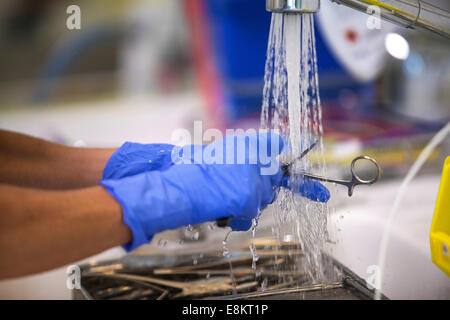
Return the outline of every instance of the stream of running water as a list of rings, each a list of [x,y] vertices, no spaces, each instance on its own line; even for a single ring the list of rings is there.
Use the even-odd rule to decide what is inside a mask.
[[[294,163],[293,171],[306,171],[320,175],[325,175],[326,168],[324,158],[322,116],[318,84],[317,60],[315,47],[314,14],[289,14],[273,13],[271,22],[264,79],[265,83],[264,87],[261,120],[261,129],[278,130],[287,143],[282,160],[295,159],[314,142],[318,142],[316,148],[301,160]],[[322,255],[327,236],[326,232],[328,208],[326,204],[314,202],[282,188],[273,208],[275,224],[272,230],[279,240],[294,240],[300,244],[304,253],[304,259],[299,263],[298,268],[307,273],[315,283],[325,282],[329,280],[333,273],[332,266]],[[289,181],[293,189],[299,188],[304,181],[299,177],[292,176]]]

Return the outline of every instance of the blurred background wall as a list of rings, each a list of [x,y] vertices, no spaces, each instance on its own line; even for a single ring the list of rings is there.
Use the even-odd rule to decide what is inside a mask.
[[[265,9],[265,1],[237,0],[135,0],[131,1],[81,0],[75,2],[81,9],[81,30],[69,30],[66,26],[67,8],[73,1],[57,0],[6,0],[1,3],[0,44],[0,109],[2,126],[35,134],[60,142],[70,144],[80,140],[89,145],[117,145],[128,139],[143,141],[170,141],[171,131],[178,127],[192,128],[193,119],[203,120],[205,127],[225,128],[240,127],[258,127],[262,96],[265,57],[271,16]],[[355,149],[392,145],[386,157],[387,166],[394,158],[396,167],[406,165],[411,162],[399,153],[406,148],[412,155],[417,141],[440,128],[450,117],[450,75],[449,42],[431,34],[403,29],[383,21],[380,30],[370,30],[365,26],[368,16],[324,0],[316,19],[316,32],[320,90],[324,111],[324,128],[328,142],[349,149],[348,140]],[[384,44],[387,33],[399,33],[407,40],[409,54],[403,59],[394,58]],[[438,6],[448,9],[447,1],[434,1]],[[331,152],[329,161],[336,160]]]

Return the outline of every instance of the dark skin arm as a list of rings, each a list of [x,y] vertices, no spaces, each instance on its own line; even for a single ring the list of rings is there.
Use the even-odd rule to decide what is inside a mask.
[[[0,183],[34,188],[60,190],[82,188],[97,185],[101,180],[103,169],[115,149],[78,148],[61,145],[24,135],[3,130],[0,130]]]
[[[102,176],[102,171],[114,149],[95,149],[67,147],[16,133],[0,130],[0,279],[11,278],[44,271],[71,263],[103,251],[109,248],[127,243],[132,240],[131,230],[122,222],[122,209],[118,202],[102,187],[98,185]]]
[[[99,186],[84,189],[67,191],[53,191],[30,189],[0,184],[0,279],[16,277],[39,272],[62,266],[103,251],[109,248],[127,243],[133,239],[130,229],[122,222],[122,208],[118,203],[103,187]]]

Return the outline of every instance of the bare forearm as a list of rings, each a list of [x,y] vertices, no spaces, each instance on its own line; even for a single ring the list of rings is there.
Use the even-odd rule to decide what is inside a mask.
[[[132,237],[131,232],[122,220],[122,210],[119,204],[101,186],[71,191],[44,191],[0,185],[0,278],[10,278],[43,271],[65,265],[100,252],[115,246],[130,242]]]
[[[102,149],[80,148],[69,147],[57,144],[20,134],[2,130],[0,130],[0,183],[12,184],[27,187],[51,189],[71,189],[87,187],[96,185],[101,179],[103,169],[108,159],[114,151],[114,149]]]

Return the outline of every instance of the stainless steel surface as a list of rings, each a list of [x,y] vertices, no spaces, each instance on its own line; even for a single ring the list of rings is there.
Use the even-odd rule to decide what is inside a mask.
[[[173,299],[184,298],[184,297],[223,294],[233,289],[233,280],[229,277],[214,277],[209,279],[205,279],[187,282],[183,281],[177,281],[167,280],[145,276],[126,274],[102,273],[92,273],[84,276],[86,277],[104,277],[119,280],[124,280],[134,282],[148,283],[165,287],[176,289],[180,289],[181,291],[173,296]],[[259,284],[255,280],[241,284],[237,284],[234,289],[238,291],[255,287]]]
[[[271,12],[284,13],[308,13],[317,12],[320,7],[320,0],[266,0],[266,10]]]
[[[374,14],[375,5],[379,9],[381,18],[401,25],[407,28],[420,29],[431,31],[447,38],[450,38],[450,14],[447,10],[439,8],[421,0],[329,0],[369,14]],[[320,0],[266,0],[266,10],[271,12],[286,13],[305,13],[318,11],[320,7]]]
[[[259,257],[256,264],[252,267],[253,257],[248,251],[248,242],[239,246],[229,257],[224,257],[222,252],[200,250],[202,256],[198,260],[187,262],[192,255],[169,253],[178,263],[171,261],[164,263],[158,255],[149,255],[145,257],[148,261],[156,259],[157,263],[135,264],[123,259],[95,264],[82,266],[81,290],[74,290],[74,299],[105,299],[109,300],[124,299],[207,299],[326,299],[372,299],[373,292],[366,288],[364,280],[360,280],[348,271],[342,271],[341,276],[330,277],[330,282],[315,285],[302,267],[304,256],[298,243],[290,242],[280,242],[267,238],[255,238],[253,242]],[[331,260],[336,269],[343,270],[341,265]]]

